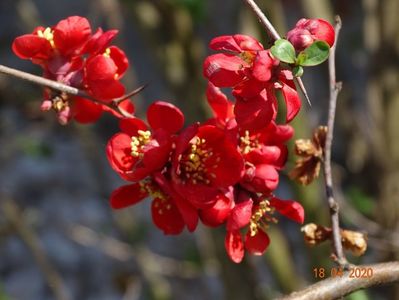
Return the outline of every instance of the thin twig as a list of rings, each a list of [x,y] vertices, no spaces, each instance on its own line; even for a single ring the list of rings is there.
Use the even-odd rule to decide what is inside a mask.
[[[323,167],[324,173],[325,185],[327,198],[330,210],[331,221],[331,225],[333,232],[333,246],[337,261],[338,264],[343,265],[347,264],[347,261],[344,255],[341,239],[339,220],[339,206],[333,195],[333,186],[331,164],[331,152],[333,136],[337,97],[342,87],[341,82],[336,82],[335,61],[335,53],[336,45],[341,27],[342,26],[341,19],[337,15],[335,29],[336,39],[334,45],[331,49],[329,60],[329,69],[330,91],[328,117],[328,121],[327,125],[328,129],[324,151],[324,163]]]
[[[273,40],[277,40],[282,38],[281,37],[278,33],[274,26],[271,23],[264,13],[261,10],[254,0],[244,0],[244,2],[248,5],[258,18],[260,22],[269,34]],[[294,77],[301,91],[310,105],[311,105],[311,103],[308,94],[302,81],[300,77]]]
[[[66,288],[60,275],[52,265],[48,259],[43,248],[42,247],[38,238],[34,231],[25,224],[24,219],[18,206],[11,200],[1,199],[2,203],[1,208],[4,215],[8,222],[11,224],[22,240],[30,250],[37,264],[41,270],[48,285],[57,300],[67,300],[71,299],[67,293]]]
[[[132,92],[128,94],[114,100],[110,103],[106,103],[100,100],[94,98],[89,95],[85,92],[77,88],[55,81],[38,76],[25,72],[12,68],[7,67],[3,65],[0,65],[0,73],[12,76],[42,86],[61,92],[68,94],[85,98],[90,100],[96,103],[106,106],[111,109],[117,112],[125,117],[133,117],[132,115],[124,110],[117,105],[122,101],[136,94],[142,90],[145,86],[140,87]]]
[[[278,299],[280,300],[306,300],[310,299],[325,300],[339,299],[344,296],[358,290],[384,284],[399,282],[399,262],[389,262],[380,264],[356,266],[353,270],[344,272],[342,276],[330,277],[308,287],[301,291],[292,293],[291,295],[284,297]],[[327,272],[326,277],[331,275]],[[360,276],[358,271],[355,270],[360,270]]]

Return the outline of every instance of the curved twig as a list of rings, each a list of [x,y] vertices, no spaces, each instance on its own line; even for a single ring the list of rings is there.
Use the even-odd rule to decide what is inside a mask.
[[[399,262],[389,262],[387,263],[375,264],[371,265],[355,266],[359,270],[366,270],[369,268],[373,271],[369,273],[364,278],[360,278],[359,274],[351,270],[344,272],[342,276],[331,277],[309,286],[303,290],[278,299],[281,300],[309,300],[313,299],[322,300],[327,300],[338,299],[357,290],[390,283],[399,282]]]
[[[135,90],[119,98],[114,99],[111,103],[105,103],[105,102],[92,97],[85,92],[77,88],[55,81],[38,76],[2,65],[0,65],[0,73],[12,76],[39,85],[61,92],[68,94],[85,98],[90,100],[96,103],[106,106],[111,109],[117,112],[125,117],[132,117],[134,116],[124,110],[118,106],[119,103],[128,98],[136,94],[142,90],[146,87],[146,85],[142,86]]]
[[[331,164],[331,152],[333,136],[337,97],[342,87],[342,83],[336,82],[335,67],[335,53],[336,45],[341,27],[342,25],[341,20],[338,15],[336,18],[335,33],[336,34],[334,46],[331,48],[329,60],[329,69],[330,91],[327,128],[328,128],[324,150],[324,162],[323,167],[327,200],[329,205],[330,211],[334,253],[335,253],[337,262],[341,265],[348,264],[344,254],[341,240],[341,236],[339,222],[339,206],[333,195],[333,186]]]

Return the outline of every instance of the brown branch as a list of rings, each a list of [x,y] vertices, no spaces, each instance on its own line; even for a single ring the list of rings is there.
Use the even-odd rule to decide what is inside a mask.
[[[18,206],[11,200],[2,199],[1,209],[5,217],[31,252],[37,264],[41,270],[48,285],[57,300],[69,300],[70,298],[66,291],[66,288],[60,275],[52,265],[48,259],[43,248],[42,247],[38,238],[34,231],[26,224]]]
[[[25,72],[4,66],[5,65],[0,65],[0,73],[8,75],[42,86],[61,92],[68,94],[85,98],[90,100],[96,103],[104,105],[126,117],[133,117],[132,115],[121,108],[118,105],[120,102],[136,94],[142,90],[145,86],[139,88],[128,94],[114,100],[109,104],[102,101],[94,98],[89,95],[85,92],[77,88],[55,81],[38,76]]]
[[[281,39],[281,36],[280,36],[275,28],[271,23],[264,13],[261,10],[254,0],[244,0],[244,2],[248,5],[258,18],[260,22],[265,29],[274,41],[275,40]],[[310,105],[310,102],[311,104],[308,94],[302,81],[300,77],[294,77],[301,91]]]
[[[327,125],[328,129],[324,151],[324,163],[323,167],[327,199],[330,210],[331,221],[331,225],[333,232],[333,244],[334,252],[338,264],[343,265],[348,264],[344,254],[341,239],[339,220],[339,206],[337,201],[335,200],[333,192],[333,186],[331,164],[331,152],[333,136],[337,97],[342,87],[342,84],[336,82],[335,67],[335,53],[336,45],[341,27],[341,21],[338,15],[336,18],[335,32],[336,36],[334,45],[331,49],[329,60],[329,69],[330,91],[328,117],[328,121]]]
[[[378,264],[357,266],[355,268],[366,271],[368,267],[372,270],[372,274],[364,272],[367,274],[366,278],[357,278],[360,277],[358,272],[351,270],[344,272],[342,277],[340,276],[332,277],[328,278],[309,286],[303,290],[278,299],[281,300],[306,300],[310,299],[327,300],[338,299],[355,291],[362,289],[390,283],[399,282],[399,262],[390,262]],[[331,276],[327,271],[326,276]],[[362,270],[360,275],[364,273]]]

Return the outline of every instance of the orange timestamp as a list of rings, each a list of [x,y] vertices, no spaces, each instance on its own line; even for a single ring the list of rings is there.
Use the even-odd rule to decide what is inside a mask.
[[[313,268],[313,274],[314,278],[318,279],[322,279],[326,277],[343,277],[345,274],[344,269],[339,267],[334,267],[329,270],[323,267],[319,267],[317,268]],[[350,267],[347,273],[348,274],[348,278],[354,278],[358,279],[365,278],[369,278],[373,277],[373,268],[369,267]]]

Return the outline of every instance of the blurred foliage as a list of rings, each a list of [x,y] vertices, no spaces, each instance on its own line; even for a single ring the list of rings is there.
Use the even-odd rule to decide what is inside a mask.
[[[366,194],[359,188],[354,186],[351,186],[346,192],[346,198],[353,206],[356,209],[361,213],[369,217],[372,217],[374,212],[376,208],[376,204],[374,200]]]
[[[48,142],[39,140],[40,139],[36,139],[29,137],[21,137],[21,138],[17,140],[17,142],[19,149],[21,149],[22,153],[28,156],[34,157],[37,158],[46,158],[50,157],[53,153],[53,151],[52,147]]]
[[[12,300],[5,294],[3,286],[0,282],[0,300]]]
[[[198,23],[204,20],[206,12],[205,9],[206,1],[200,0],[170,0],[173,2],[185,8],[189,11],[191,16],[196,23]]]

